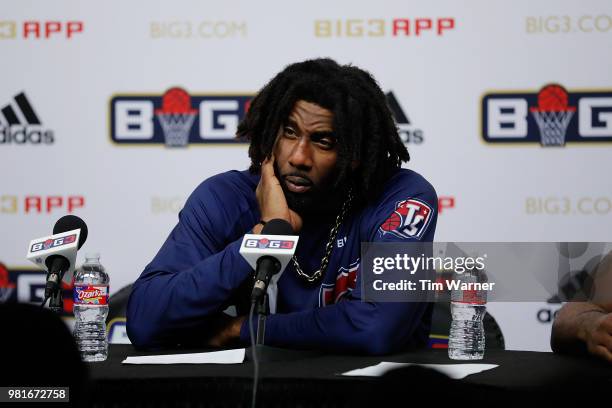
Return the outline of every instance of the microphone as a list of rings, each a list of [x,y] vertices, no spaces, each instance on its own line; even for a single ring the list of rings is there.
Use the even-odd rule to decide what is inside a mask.
[[[274,219],[266,223],[260,235],[248,234],[245,235],[240,249],[240,253],[255,270],[255,282],[250,299],[254,302],[260,300],[265,293],[271,281],[275,284],[280,277],[280,272],[284,270],[295,252],[299,237],[295,235],[293,229],[287,221],[280,219]]]
[[[32,240],[29,246],[26,258],[41,268],[48,271],[46,287],[45,288],[45,301],[60,289],[60,283],[65,272],[75,268],[77,251],[81,248],[87,238],[88,233],[88,229],[84,221],[79,217],[72,215],[67,215],[59,219],[56,223],[53,229],[53,235]]]

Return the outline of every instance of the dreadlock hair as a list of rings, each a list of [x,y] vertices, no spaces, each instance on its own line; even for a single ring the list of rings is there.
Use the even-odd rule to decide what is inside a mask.
[[[396,125],[384,94],[370,73],[351,65],[340,65],[333,60],[325,58],[309,60],[289,65],[264,86],[252,101],[249,111],[239,125],[237,131],[237,138],[250,141],[249,152],[251,163],[249,170],[256,174],[260,172],[262,161],[270,157],[280,128],[284,125],[296,102],[302,100],[318,105],[333,112],[333,129],[338,145],[337,177],[334,188],[348,181],[352,183],[354,200],[358,203],[364,204],[380,194],[385,181],[410,158],[407,150],[399,137]],[[351,170],[351,164],[354,160],[359,162],[358,168]]]

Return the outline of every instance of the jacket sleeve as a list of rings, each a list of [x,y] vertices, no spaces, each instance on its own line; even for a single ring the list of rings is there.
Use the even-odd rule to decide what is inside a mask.
[[[182,343],[195,342],[209,331],[215,317],[225,309],[232,294],[251,275],[252,269],[239,253],[243,232],[237,234],[228,232],[231,227],[220,198],[210,182],[203,182],[189,198],[179,216],[179,221],[153,260],[144,270],[133,286],[127,309],[127,334],[136,347],[152,347]]]
[[[297,348],[314,348],[337,352],[347,352],[371,354],[387,354],[409,346],[422,344],[428,339],[433,303],[403,302],[366,302],[361,300],[361,273],[358,271],[355,289],[336,304],[310,310],[285,314],[269,315],[266,320],[265,343],[270,345],[285,346]],[[374,242],[432,241],[435,232],[437,212],[437,198],[432,186],[426,193],[409,196],[402,195],[401,191],[392,195],[374,211],[371,223],[368,227],[367,239]],[[432,212],[431,218],[421,233],[409,238],[391,234],[378,234],[379,227],[393,211],[399,201],[413,197],[425,203]],[[241,340],[246,342],[250,339],[247,319],[241,329]]]

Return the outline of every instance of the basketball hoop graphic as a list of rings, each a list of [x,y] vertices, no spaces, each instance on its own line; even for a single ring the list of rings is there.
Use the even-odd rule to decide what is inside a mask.
[[[188,93],[183,89],[176,87],[165,92],[162,98],[162,109],[155,109],[155,115],[158,119],[163,129],[165,140],[166,147],[183,147],[187,146],[189,139],[189,134],[195,118],[197,110],[191,108],[191,99]]]
[[[568,106],[568,93],[562,86],[555,84],[545,86],[541,89],[538,95],[538,106],[530,108],[530,110],[535,119],[540,130],[541,146],[563,146],[565,143],[565,139],[567,127],[576,110],[575,106]]]

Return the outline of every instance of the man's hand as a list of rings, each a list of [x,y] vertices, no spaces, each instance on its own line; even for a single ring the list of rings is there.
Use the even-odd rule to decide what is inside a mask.
[[[296,233],[300,231],[302,227],[302,219],[298,214],[289,208],[281,186],[280,182],[274,173],[274,156],[270,159],[266,159],[262,164],[261,171],[261,178],[256,190],[256,195],[261,215],[262,220],[268,221],[272,219],[282,219],[290,223],[293,229]],[[262,228],[254,228],[253,233],[259,233]]]
[[[245,319],[245,316],[241,316],[239,317],[233,317],[228,319],[226,324],[222,327],[220,331],[216,334],[208,341],[207,345],[214,347],[224,347],[230,345],[240,339],[240,332],[242,324]]]
[[[612,313],[603,313],[593,312],[589,318],[585,320],[579,335],[586,343],[588,351],[592,354],[602,358],[612,363]]]

